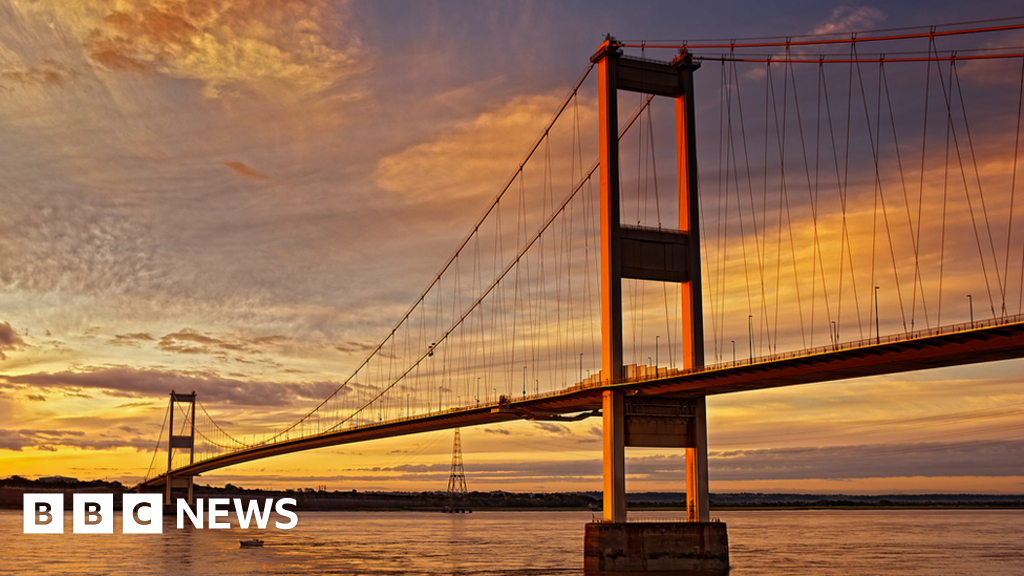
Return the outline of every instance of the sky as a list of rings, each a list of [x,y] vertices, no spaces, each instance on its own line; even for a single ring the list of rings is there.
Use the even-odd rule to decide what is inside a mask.
[[[915,2],[850,4],[818,2],[428,2],[292,0],[98,0],[93,2],[0,0],[0,406],[0,477],[61,475],[136,482],[148,469],[170,390],[196,390],[211,414],[243,435],[289,424],[334,390],[398,320],[483,211],[608,33],[622,39],[746,38],[929,25],[1018,15],[1015,2]],[[712,492],[1024,492],[1024,364],[1020,360],[708,398]],[[445,490],[453,435],[443,431],[267,459],[206,474],[200,483],[366,490]],[[470,490],[600,490],[600,420],[573,423],[519,422],[462,430],[465,465]],[[683,490],[685,480],[682,451],[631,448],[627,453],[627,490]],[[977,125],[1004,153],[984,169],[1006,175],[1013,166],[1004,128]],[[747,333],[743,311],[738,332],[709,335],[722,347]],[[963,322],[967,304],[958,292],[949,316]],[[717,89],[718,71],[705,64],[706,91]],[[981,84],[1011,94],[1017,86],[1012,82]],[[1005,193],[992,204],[998,215]]]

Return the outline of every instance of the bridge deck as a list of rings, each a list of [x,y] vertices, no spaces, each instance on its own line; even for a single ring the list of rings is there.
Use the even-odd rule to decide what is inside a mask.
[[[632,396],[663,396],[681,398],[719,394],[995,361],[1024,357],[1024,319],[1016,317],[1009,320],[948,327],[942,329],[802,351],[758,358],[749,361],[721,364],[690,371],[658,370],[657,377],[644,377],[612,385],[595,380],[559,392],[528,396],[502,404],[488,403],[326,433],[259,446],[211,458],[173,471],[172,476],[192,476],[224,467],[278,455],[319,448],[437,430],[494,423],[519,419],[543,419],[600,409],[603,390],[609,388],[625,389]],[[163,485],[165,474],[143,482],[141,486]]]

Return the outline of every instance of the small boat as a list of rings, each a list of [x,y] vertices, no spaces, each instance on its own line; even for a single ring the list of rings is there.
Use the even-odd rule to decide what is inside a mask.
[[[262,547],[265,541],[254,538],[247,540],[239,540],[240,547]]]

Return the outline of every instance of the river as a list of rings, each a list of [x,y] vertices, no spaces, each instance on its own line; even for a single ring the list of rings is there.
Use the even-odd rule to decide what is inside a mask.
[[[0,513],[0,573],[18,575],[81,574],[110,575],[219,575],[288,574],[518,576],[581,575],[583,524],[591,519],[590,512],[480,512],[458,515],[418,512],[300,512],[298,525],[292,530],[240,530],[235,523],[230,530],[175,529],[173,517],[166,517],[163,535],[122,535],[117,520],[114,535],[72,534],[69,511],[64,535],[22,534],[22,512],[3,509]],[[1024,574],[1024,511],[1020,510],[830,510],[826,511],[731,511],[712,514],[728,524],[733,576],[782,575],[830,576],[950,576],[954,575],[1017,576]],[[634,517],[674,519],[679,513],[635,512]],[[239,539],[263,538],[264,548],[240,548]]]

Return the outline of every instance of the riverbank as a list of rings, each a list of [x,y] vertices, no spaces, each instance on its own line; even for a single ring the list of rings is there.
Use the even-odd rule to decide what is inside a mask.
[[[1024,495],[988,494],[908,494],[874,495],[753,493],[711,493],[710,504],[713,511],[741,510],[870,509],[1024,509]],[[450,503],[444,491],[407,492],[347,491],[305,488],[282,490],[248,489],[230,484],[220,487],[196,484],[195,491],[196,498],[240,498],[244,500],[294,498],[298,509],[304,511],[384,511],[395,510],[418,511],[440,511]],[[502,491],[471,492],[459,501],[459,506],[475,510],[576,510],[597,511],[601,509],[601,494],[596,492],[544,493],[521,493]],[[0,480],[0,508],[21,510],[23,493],[63,493],[68,507],[75,493],[115,493],[115,506],[120,504],[120,495],[131,490],[118,482],[94,481],[79,481],[67,478],[48,481],[27,479],[15,476]],[[658,510],[686,512],[685,492],[643,492],[626,494],[629,510],[638,511]]]

